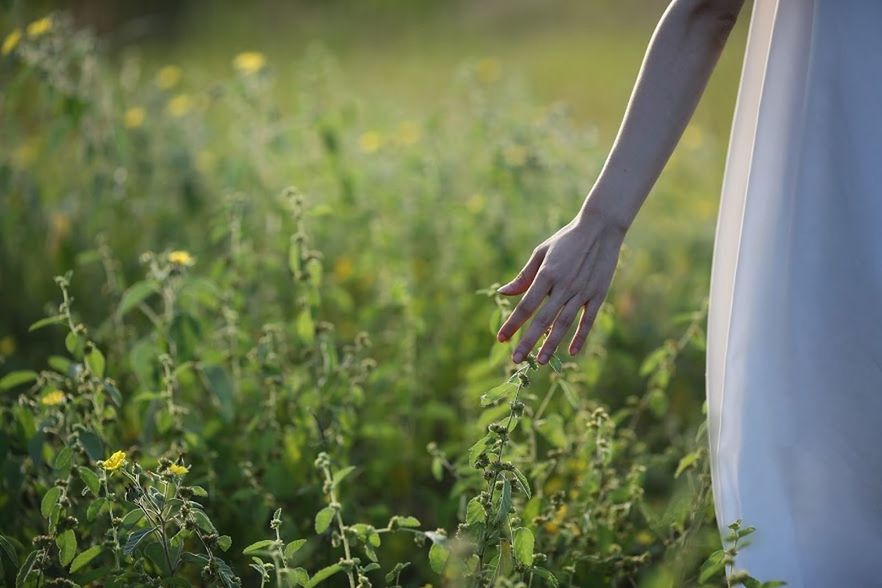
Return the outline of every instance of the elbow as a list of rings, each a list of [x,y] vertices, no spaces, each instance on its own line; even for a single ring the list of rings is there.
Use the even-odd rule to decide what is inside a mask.
[[[712,42],[720,45],[724,44],[735,25],[741,9],[745,0],[676,0],[674,1],[686,5],[684,9],[691,29],[695,27],[708,35]]]

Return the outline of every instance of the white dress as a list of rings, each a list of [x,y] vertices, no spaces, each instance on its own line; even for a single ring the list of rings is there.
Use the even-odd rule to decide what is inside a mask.
[[[711,271],[706,376],[710,454],[715,504],[721,534],[737,518],[758,529],[734,563],[761,581],[785,580],[789,587],[882,587],[882,0],[755,0],[724,178]]]

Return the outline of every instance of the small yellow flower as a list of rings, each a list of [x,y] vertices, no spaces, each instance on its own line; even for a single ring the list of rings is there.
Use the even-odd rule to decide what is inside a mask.
[[[359,144],[361,151],[368,154],[377,152],[384,144],[384,140],[381,134],[375,131],[367,131],[360,136],[359,140]]]
[[[26,27],[26,32],[29,37],[38,37],[48,32],[52,29],[53,23],[51,17],[44,17],[44,18],[34,21]]]
[[[144,108],[140,107],[132,107],[125,112],[124,117],[124,125],[128,128],[132,129],[140,127],[144,122],[146,115]]]
[[[193,102],[190,96],[186,94],[178,94],[168,101],[167,108],[170,115],[174,117],[181,117],[187,114],[191,109],[193,105]]]
[[[180,81],[182,77],[182,71],[178,66],[172,65],[166,65],[157,72],[156,79],[156,83],[160,88],[168,90],[176,86]]]
[[[415,144],[421,140],[422,135],[420,126],[415,121],[404,121],[399,126],[397,136],[397,140],[404,145],[411,145]]]
[[[168,259],[172,264],[189,267],[195,264],[195,260],[189,252],[182,250],[176,250],[168,253]]]
[[[506,164],[512,167],[520,167],[526,163],[528,154],[526,148],[521,145],[515,144],[505,148],[503,152],[503,157]]]
[[[478,80],[483,83],[488,84],[494,83],[500,79],[502,70],[500,62],[496,59],[487,57],[478,61],[475,67],[475,75]]]
[[[63,392],[59,390],[52,390],[44,395],[40,400],[40,403],[45,406],[56,406],[64,402],[65,396]]]
[[[7,335],[0,339],[0,355],[8,356],[15,352],[16,348],[16,344],[15,340],[11,335]]]
[[[654,539],[653,535],[649,532],[645,530],[640,530],[635,536],[636,541],[640,544],[645,546],[653,543]]]
[[[0,48],[0,52],[4,56],[12,52],[18,44],[21,38],[22,34],[20,29],[16,28],[6,36],[2,44],[2,48]]]
[[[544,528],[548,533],[553,534],[557,533],[567,514],[568,510],[568,506],[564,503],[556,512],[553,520],[545,523]]]
[[[265,67],[266,61],[265,57],[262,53],[253,51],[238,53],[234,58],[232,62],[233,67],[238,71],[244,74],[252,74],[261,70]]]
[[[126,462],[127,455],[125,451],[118,450],[111,455],[107,460],[99,461],[98,465],[106,471],[114,471],[122,467]]]
[[[168,465],[167,471],[172,474],[178,476],[183,476],[189,472],[189,467],[187,466],[172,463],[174,464]]]

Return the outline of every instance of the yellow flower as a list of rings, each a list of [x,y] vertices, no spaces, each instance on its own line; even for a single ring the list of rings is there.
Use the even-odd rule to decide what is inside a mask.
[[[186,94],[179,94],[175,96],[168,102],[167,107],[168,112],[174,117],[181,117],[187,114],[192,109],[193,102],[190,96]]]
[[[362,152],[367,153],[373,153],[379,150],[383,146],[384,140],[381,134],[375,131],[369,131],[362,134],[359,139],[359,145]]]
[[[18,44],[21,38],[22,34],[20,29],[16,28],[6,36],[2,44],[2,48],[0,48],[0,53],[5,56],[12,52]]]
[[[50,17],[44,17],[44,18],[34,21],[26,27],[26,32],[29,37],[37,37],[46,33],[52,29],[53,23]]]
[[[99,466],[103,468],[106,471],[114,471],[122,467],[126,462],[127,454],[123,451],[119,450],[115,452],[106,460],[98,462]]]
[[[53,390],[44,395],[40,400],[40,403],[45,406],[55,406],[60,404],[64,402],[65,396],[63,392],[59,390]]]
[[[526,148],[521,145],[515,144],[516,145],[511,145],[505,148],[503,152],[503,157],[506,164],[512,167],[519,167],[525,164],[527,159],[528,154]]]
[[[140,127],[145,119],[146,114],[144,108],[140,107],[134,107],[127,110],[124,115],[124,123],[126,127],[132,129]]]
[[[404,121],[399,125],[397,138],[400,143],[404,145],[412,145],[420,141],[422,135],[420,126],[413,121]]]
[[[0,338],[0,355],[8,356],[15,352],[16,348],[16,344],[15,339],[10,335]]]
[[[501,77],[501,63],[496,59],[490,57],[479,60],[475,67],[475,75],[478,80],[483,83],[488,84],[498,81]]]
[[[266,61],[265,57],[261,52],[249,51],[237,54],[232,62],[234,68],[238,71],[244,74],[252,74],[257,72],[264,68]]]
[[[172,264],[189,267],[195,264],[195,260],[189,252],[182,250],[176,250],[168,253],[168,259]]]
[[[642,545],[649,545],[653,543],[654,539],[652,534],[645,530],[641,530],[636,534],[635,538],[638,543]]]
[[[178,476],[183,476],[189,472],[189,467],[187,466],[172,463],[174,464],[168,465],[167,471],[172,474]]]
[[[170,89],[176,86],[180,81],[182,77],[182,71],[179,67],[172,65],[166,65],[157,72],[156,79],[156,84],[163,89]]]
[[[557,533],[566,516],[568,509],[568,505],[563,504],[557,511],[553,520],[545,523],[544,528],[548,533],[553,534]]]

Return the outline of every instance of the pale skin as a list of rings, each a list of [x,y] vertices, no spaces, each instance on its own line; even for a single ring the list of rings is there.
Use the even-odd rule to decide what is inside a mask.
[[[497,340],[507,341],[534,316],[512,354],[513,361],[522,362],[543,334],[548,333],[538,353],[538,363],[546,364],[579,314],[578,328],[569,344],[569,353],[574,356],[582,349],[612,280],[624,237],[679,140],[695,109],[745,0],[673,0],[660,20],[651,39],[619,130],[603,168],[577,215],[568,223],[538,245],[517,277],[497,290],[507,296],[524,295],[498,332]]]

